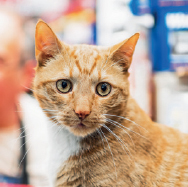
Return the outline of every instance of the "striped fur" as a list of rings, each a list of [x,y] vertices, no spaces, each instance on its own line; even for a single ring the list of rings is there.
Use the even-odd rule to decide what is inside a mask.
[[[36,57],[38,61],[34,83],[35,96],[38,100],[41,106],[56,126],[62,127],[59,132],[61,134],[68,132],[72,134],[67,138],[57,138],[64,145],[70,145],[70,137],[73,137],[74,145],[70,153],[60,152],[61,146],[52,154],[59,152],[68,156],[59,163],[59,168],[55,171],[56,179],[54,186],[59,187],[64,186],[87,187],[97,186],[150,187],[184,187],[188,186],[188,135],[182,133],[169,127],[152,122],[150,118],[143,112],[129,94],[128,69],[131,63],[133,53],[138,38],[137,34],[119,44],[109,48],[85,45],[68,45],[60,42],[50,28],[43,21],[39,21],[36,30]],[[71,80],[73,87],[71,93],[63,94],[58,91],[56,87],[56,82],[61,79],[67,79]],[[110,94],[104,97],[100,97],[96,92],[96,85],[101,82],[107,82],[111,84],[112,88]],[[85,127],[77,127],[80,120],[75,112],[76,108],[80,110],[87,110],[91,113],[83,120]],[[63,150],[68,151],[69,147]]]

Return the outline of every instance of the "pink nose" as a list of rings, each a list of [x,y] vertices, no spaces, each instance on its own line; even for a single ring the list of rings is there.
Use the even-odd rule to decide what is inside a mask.
[[[88,110],[75,110],[75,113],[78,115],[79,119],[83,120],[84,119],[90,114],[90,111]]]

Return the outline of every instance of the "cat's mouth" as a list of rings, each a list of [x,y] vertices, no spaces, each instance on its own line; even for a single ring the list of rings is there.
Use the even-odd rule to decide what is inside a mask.
[[[93,133],[98,127],[98,126],[99,125],[90,123],[87,121],[77,121],[77,123],[70,125],[66,125],[69,126],[69,130],[75,135],[77,136],[84,137],[88,135],[89,134]]]
[[[81,122],[75,126],[78,128],[86,128],[86,126]]]

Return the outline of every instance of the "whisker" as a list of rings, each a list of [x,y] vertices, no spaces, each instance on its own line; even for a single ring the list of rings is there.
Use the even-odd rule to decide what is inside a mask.
[[[27,154],[31,148],[31,145],[25,153],[22,159],[19,164],[18,168],[20,168],[21,164],[25,158]]]
[[[18,168],[20,168],[23,161],[30,150],[32,148],[33,144],[32,143],[25,153],[20,162]],[[19,138],[17,138],[17,139],[28,136],[29,134],[24,135],[26,136],[21,136],[25,131],[27,129],[25,126],[21,128],[24,128],[23,132],[20,134]],[[27,142],[29,142],[31,138],[32,137],[28,138],[27,138],[25,142],[25,143],[20,146],[20,150],[26,143],[27,145]],[[49,127],[51,128],[56,125],[58,124],[51,123],[53,124]]]
[[[109,122],[114,125],[123,130],[129,137],[135,149],[135,145],[131,137],[127,131],[120,126],[119,126],[116,124],[115,124],[113,120],[107,118],[107,120],[106,118],[107,122]]]
[[[64,60],[64,57],[61,53],[57,44],[57,42],[56,43],[55,42],[57,49],[59,53],[63,58]]]
[[[105,72],[111,67],[117,63],[125,59],[121,59],[117,61],[112,64],[111,66],[107,67],[107,69],[105,69]]]
[[[107,60],[105,62],[104,66],[103,66],[101,71],[103,71],[103,70],[107,63],[110,55],[111,48],[110,47],[108,54]]]
[[[36,93],[38,92],[34,90],[25,86],[22,84],[21,85],[21,86],[33,92],[33,93],[36,92]]]
[[[23,127],[21,127],[18,129],[14,130],[14,132],[20,131],[26,127],[21,126]]]
[[[63,129],[65,127],[61,126],[60,127],[58,131],[59,134]]]
[[[52,111],[43,111],[44,114],[51,114],[55,112]]]
[[[51,117],[47,117],[50,119],[57,119],[57,116],[53,116]]]
[[[131,161],[131,159],[128,153],[127,152],[128,151],[130,154],[132,158],[132,155],[129,150],[128,148],[122,140],[110,129],[109,130],[109,126],[108,128],[104,123],[103,125],[100,126],[102,126],[110,132],[118,141],[127,155],[128,155],[130,159]],[[126,152],[125,148],[128,150]]]
[[[113,115],[111,114],[102,114],[105,115],[112,116],[124,119],[131,122],[137,126],[141,127],[142,128],[146,131],[148,132],[146,129],[135,122],[129,119],[122,116]]]
[[[28,143],[31,138],[32,137],[28,138],[27,139],[24,144],[21,145],[19,149],[20,151],[22,147]],[[24,135],[24,137],[25,137],[25,136]]]
[[[17,140],[18,142],[18,140],[28,136],[28,133],[27,135],[21,136],[18,137],[13,140],[14,142],[12,143],[16,143]]]
[[[27,127],[25,126],[23,126],[17,130],[15,130],[15,132],[20,131],[21,131],[18,137],[14,139],[12,143],[14,144],[20,139],[25,137],[28,135],[25,134],[25,136],[23,135],[22,137],[22,134],[27,133],[26,132]],[[23,132],[22,130],[23,128]]]
[[[46,109],[42,108],[43,111],[51,111],[55,112],[53,111],[58,112],[58,110],[54,110]]]
[[[20,162],[18,166],[19,169],[21,165],[27,154],[33,145],[30,145],[29,149],[28,147],[28,151],[26,146],[26,151]],[[21,145],[20,149],[19,150],[28,142],[31,138],[27,138],[27,142],[26,140],[25,143]],[[25,125],[24,128],[23,132],[20,134],[20,138],[21,138],[21,134],[26,133],[25,130],[27,129]],[[26,135],[25,134],[25,136],[26,136]],[[23,135],[23,137],[24,137],[24,136]]]
[[[53,135],[52,134],[53,137],[61,131],[64,127],[62,126],[58,126],[58,123],[55,123],[54,121],[53,126],[51,126],[51,128],[55,126],[57,127],[56,133],[55,131]]]
[[[99,135],[100,135],[103,145],[105,153],[106,155],[106,150],[104,142],[103,137],[99,129],[97,129]]]
[[[20,134],[18,138],[17,139],[21,138],[22,134],[26,133],[26,131],[27,127],[25,126],[22,127],[23,130]]]
[[[121,127],[126,129],[129,130],[129,131],[134,133],[145,139],[147,139],[147,138],[136,132],[129,128],[124,126],[118,122],[108,118],[105,119],[107,119],[121,126]]]
[[[111,148],[108,141],[101,128],[99,129],[102,134],[104,137],[108,145],[108,147],[110,151],[112,158],[115,169],[116,177],[117,180],[117,173],[115,161],[113,155]],[[104,125],[99,124],[102,126]]]
[[[21,165],[26,156],[30,150],[33,145],[34,144],[31,144],[27,151],[26,151],[19,164],[18,168],[20,168]],[[25,141],[25,143],[20,146],[20,150],[26,143],[27,145],[27,142],[29,142],[31,138],[32,137],[28,138],[27,137],[27,141]],[[53,122],[52,126],[49,127],[51,128],[56,125],[58,124],[54,124]],[[26,127],[24,127],[24,131],[26,130]],[[27,135],[25,135],[25,137],[29,135],[28,133]],[[19,138],[16,139],[18,139],[21,138],[21,136],[19,136]],[[23,134],[24,132],[23,132],[19,135]],[[54,136],[56,134],[55,132]],[[59,127],[60,126],[58,126],[58,127]],[[59,130],[58,129],[58,131],[59,131]],[[24,137],[23,135],[22,138],[23,136]]]
[[[20,146],[19,150],[21,150],[21,148],[28,143],[27,142],[29,142],[31,140],[32,137],[26,139],[25,143]],[[26,134],[26,131],[24,131],[20,134],[19,138],[21,139],[22,137],[25,137],[28,136],[29,134]],[[21,137],[21,134],[25,133],[25,136],[23,136]],[[24,130],[26,130],[26,126]],[[30,133],[31,134],[31,133]],[[18,140],[18,139],[17,140]]]

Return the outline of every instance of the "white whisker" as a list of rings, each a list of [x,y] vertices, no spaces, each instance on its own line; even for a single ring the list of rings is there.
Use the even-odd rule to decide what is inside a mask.
[[[106,155],[106,151],[104,142],[103,137],[99,129],[97,129],[99,135],[100,135],[103,145],[105,153]]]
[[[29,151],[31,147],[31,145],[24,155],[21,161],[20,162],[18,167],[20,168],[21,164]]]
[[[113,115],[111,114],[102,114],[105,115],[112,116],[124,119],[131,122],[137,126],[138,126],[142,128],[146,131],[148,132],[145,128],[139,125],[135,122],[129,119],[122,116]]]
[[[111,66],[107,67],[107,69],[105,69],[105,72],[111,67],[115,65],[117,63],[125,59],[121,59],[117,61],[112,64]]]
[[[27,151],[26,151],[19,164],[18,168],[20,168],[21,164],[30,150],[33,145],[34,144],[31,144]],[[23,143],[20,147],[20,150],[26,143],[27,145],[27,141],[28,143],[32,137],[29,138],[28,137],[24,144]],[[21,135],[25,132],[26,128],[27,127],[24,127],[24,131],[20,134],[19,138],[17,138],[17,139],[28,136],[29,134],[26,135],[21,137]],[[58,125],[53,123],[50,127],[51,128],[56,125]],[[54,136],[56,134],[55,132]]]
[[[107,118],[107,120],[106,118],[107,122],[109,122],[114,125],[123,130],[129,137],[135,149],[135,145],[131,137],[127,131],[120,126],[119,126],[113,122],[116,122],[112,120]],[[124,127],[124,126],[123,125],[123,127]]]
[[[125,130],[129,130],[129,131],[134,133],[145,139],[147,139],[147,138],[136,132],[129,128],[124,126],[116,121],[115,121],[111,119],[107,118],[109,120],[121,126],[121,127],[127,129]]]
[[[111,48],[110,47],[108,54],[107,60],[105,62],[104,66],[103,66],[101,71],[103,71],[103,70],[107,63],[110,55]]]
[[[33,92],[33,93],[36,92],[36,93],[38,92],[34,90],[25,86],[22,84],[21,85],[21,86]]]
[[[31,138],[32,137],[28,138],[27,139],[24,144],[21,145],[19,149],[20,151],[22,147],[28,143],[26,142],[30,142],[29,141]]]
[[[53,116],[51,117],[47,117],[50,119],[57,119],[57,116]]]
[[[54,136],[60,132],[64,127],[63,126],[59,126],[57,122],[56,124],[55,121],[52,126],[51,127],[51,128],[55,126],[57,126],[58,127],[56,131],[57,132],[53,132],[55,133],[51,136]]]
[[[51,114],[51,115],[56,112],[53,111],[43,111],[44,114]]]
[[[21,138],[22,134],[26,133],[26,131],[27,127],[25,126],[21,128],[23,128],[23,131],[22,131],[17,139],[20,138]]]
[[[58,110],[54,110],[46,109],[42,108],[43,111],[50,111],[55,112],[53,111],[58,112]]]
[[[12,143],[16,143],[18,140],[28,136],[28,134],[23,136],[19,136],[19,137],[14,139],[15,142]]]
[[[104,123],[103,125],[100,126],[102,126],[108,130],[119,142],[126,154],[129,156],[130,160],[131,160],[130,156],[131,155],[132,158],[132,155],[129,150],[128,148],[122,140],[110,129],[109,130],[109,126],[108,128]],[[131,154],[129,155],[127,152],[127,151]],[[126,147],[127,150],[128,151],[125,150]]]
[[[112,158],[115,169],[116,177],[117,180],[117,173],[115,161],[113,155],[111,148],[108,141],[101,128],[99,129],[102,134],[104,137],[108,145],[108,147],[110,151]],[[104,125],[99,124],[102,126]]]
[[[18,137],[13,140],[13,144],[14,144],[19,140],[22,138],[27,137],[25,136],[29,136],[25,134],[25,135],[22,134],[26,133],[26,129],[28,129],[24,126],[22,126],[22,127],[15,131],[15,132],[20,131],[21,131]],[[22,131],[22,129],[23,129],[23,130]],[[22,137],[22,135],[23,135],[23,136]]]

